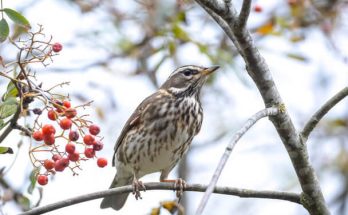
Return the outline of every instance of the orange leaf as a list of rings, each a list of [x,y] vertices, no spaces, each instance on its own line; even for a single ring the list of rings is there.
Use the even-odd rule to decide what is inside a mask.
[[[274,28],[274,24],[273,22],[269,22],[267,23],[262,26],[258,28],[256,32],[262,35],[266,35],[272,33]]]

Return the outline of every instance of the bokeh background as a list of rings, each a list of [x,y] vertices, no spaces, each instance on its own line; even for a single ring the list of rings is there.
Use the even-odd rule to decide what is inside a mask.
[[[176,67],[188,64],[207,65],[220,65],[221,69],[210,79],[202,91],[202,100],[205,116],[201,132],[195,139],[187,156],[171,174],[172,179],[181,176],[189,183],[208,183],[226,146],[236,130],[242,126],[249,116],[264,108],[262,100],[254,84],[245,71],[245,65],[232,44],[217,25],[194,1],[186,0],[33,0],[12,1],[3,0],[4,7],[17,9],[29,20],[34,30],[38,28],[37,24],[43,25],[46,35],[64,46],[63,50],[48,67],[34,66],[37,77],[46,87],[69,80],[71,85],[57,89],[58,93],[69,94],[74,104],[81,104],[91,100],[95,101],[88,112],[93,120],[101,126],[105,147],[100,156],[107,157],[111,165],[114,144],[123,125],[138,104],[161,84]],[[341,0],[254,0],[248,25],[256,44],[269,66],[282,97],[297,129],[301,130],[305,123],[320,106],[348,83],[348,1]],[[27,197],[20,202],[4,198],[0,202],[0,214],[10,215],[37,204],[44,205],[68,198],[108,188],[116,170],[109,165],[101,170],[93,160],[83,163],[79,176],[74,176],[68,171],[55,175],[45,187],[35,189],[33,195],[26,192],[30,182],[29,177],[32,167],[28,156],[29,140],[13,131],[2,145],[13,147],[15,155],[0,155],[0,167],[4,173],[0,181],[10,186],[6,189],[0,183],[0,196],[4,197],[14,193],[20,193]],[[300,188],[289,158],[274,128],[267,119],[262,119],[239,141],[217,185],[259,190],[263,189],[299,192]],[[342,101],[320,123],[308,141],[310,159],[317,173],[326,199],[333,214],[341,215],[348,214],[348,101]],[[307,214],[301,206],[288,202],[276,200],[243,199],[231,196],[213,195],[206,208],[205,214],[282,215]],[[100,199],[53,211],[48,214],[147,214],[162,201],[175,199],[175,193],[170,191],[150,191],[143,194],[143,200],[137,202],[131,196],[122,210],[116,213],[112,209],[99,210]],[[186,193],[182,202],[188,214],[193,214],[203,193]],[[0,45],[0,54],[6,62],[16,59],[14,48],[7,42]],[[143,177],[143,182],[158,181],[160,175],[156,173]],[[4,92],[8,81],[2,78],[0,82],[0,92]],[[241,0],[232,2],[239,8]],[[16,34],[16,27],[12,26],[11,30]],[[163,210],[161,214],[169,214]]]

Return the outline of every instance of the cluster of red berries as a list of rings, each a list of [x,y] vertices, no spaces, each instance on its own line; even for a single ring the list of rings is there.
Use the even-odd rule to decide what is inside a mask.
[[[96,157],[96,152],[103,149],[103,144],[100,137],[98,135],[100,132],[100,127],[86,120],[82,117],[78,117],[76,108],[71,107],[71,103],[68,101],[60,101],[56,100],[52,102],[52,107],[46,109],[48,119],[55,122],[58,126],[54,127],[53,123],[48,123],[38,127],[32,134],[32,138],[37,141],[43,143],[30,151],[32,155],[37,152],[50,152],[51,159],[37,159],[34,155],[34,163],[38,163],[45,168],[45,172],[37,175],[37,182],[41,185],[46,185],[48,182],[48,175],[63,171],[68,167],[76,174],[74,170],[77,166],[79,169],[80,162]],[[97,165],[100,167],[105,167],[108,161],[104,158],[97,158]]]

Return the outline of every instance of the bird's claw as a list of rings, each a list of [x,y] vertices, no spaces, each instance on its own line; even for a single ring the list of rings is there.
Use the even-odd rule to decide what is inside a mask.
[[[185,188],[186,190],[186,183],[183,179],[179,178],[176,181],[175,179],[174,185],[174,189],[176,192],[176,194],[177,198],[181,198],[182,195],[184,191]]]
[[[135,195],[136,200],[141,199],[142,199],[140,191],[146,191],[146,188],[142,181],[140,181],[136,179],[134,179],[133,182],[132,187],[133,185],[133,195]]]

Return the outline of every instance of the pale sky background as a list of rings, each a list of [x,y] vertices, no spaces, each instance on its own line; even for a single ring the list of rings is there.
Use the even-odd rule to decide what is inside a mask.
[[[127,76],[135,68],[132,62],[115,60],[114,73],[95,67],[84,71],[60,72],[50,72],[50,68],[77,68],[93,59],[100,59],[106,54],[104,49],[90,48],[90,44],[84,45],[85,41],[76,41],[75,35],[96,28],[108,28],[108,23],[102,23],[104,14],[97,12],[81,16],[77,9],[62,1],[52,0],[43,0],[28,8],[24,14],[35,28],[35,22],[43,25],[47,34],[53,36],[55,41],[62,43],[64,47],[60,55],[56,57],[52,66],[47,68],[38,67],[38,78],[47,86],[70,80],[70,85],[61,91],[71,95],[82,94],[94,102],[89,112],[101,126],[105,145],[100,155],[108,158],[110,164],[115,141],[123,125],[138,104],[155,90],[149,81],[142,76]],[[296,127],[301,130],[304,123],[317,108],[332,95],[347,85],[348,75],[347,71],[348,67],[330,47],[323,35],[316,29],[309,29],[307,40],[296,44],[290,43],[282,37],[271,36],[257,43],[261,53],[266,59],[278,88]],[[205,117],[202,130],[193,143],[198,145],[208,140],[222,129],[228,129],[229,133],[226,138],[205,148],[197,148],[190,151],[189,158],[190,165],[188,183],[197,183],[208,184],[225,147],[235,131],[253,114],[264,107],[260,96],[244,69],[244,63],[239,59],[231,66],[223,66],[216,76],[216,85],[204,87],[202,99]],[[217,185],[261,190],[266,189],[299,192],[298,183],[289,158],[272,125],[267,119],[262,119],[239,142],[227,164]],[[96,160],[84,163],[79,176],[73,177],[69,170],[59,174],[44,187],[44,194],[41,206],[68,198],[108,188],[116,170],[109,165],[102,169],[96,167]],[[289,202],[276,200],[241,199],[237,197],[229,196],[213,195],[208,204],[204,214],[280,215],[307,214],[301,206]],[[116,213],[112,209],[99,210],[100,199],[49,212],[50,215],[77,214],[142,214],[149,214],[152,208],[158,206],[160,201],[174,199],[175,193],[171,191],[149,191],[142,194],[143,200],[137,201],[130,195],[124,208]],[[23,146],[20,151],[17,162],[6,176],[14,188],[25,190],[29,183],[27,175],[31,167],[28,157],[28,146]],[[182,64],[196,64],[209,66],[209,61],[193,46],[187,45],[180,51]],[[340,179],[332,175],[318,173],[325,197],[329,200],[339,187]],[[343,56],[348,56],[348,37],[347,19],[343,19],[342,26],[334,33],[334,38]],[[212,41],[220,28],[208,26],[197,37],[203,40]],[[193,214],[203,194],[185,192],[191,201],[187,214]],[[163,83],[174,68],[173,64],[168,62],[159,68],[159,83]],[[337,151],[334,138],[322,150],[327,157],[334,156]],[[309,59],[306,63],[287,58],[284,53],[302,53]],[[347,104],[345,100],[332,110],[328,116],[339,116],[346,110]],[[4,0],[4,7],[20,9],[21,5],[31,1],[14,1]],[[265,9],[264,13],[279,5],[276,0],[268,1],[258,1]],[[19,213],[12,203],[7,203],[2,209],[8,215]],[[93,108],[101,108],[105,113],[106,119],[99,122]],[[141,178],[143,182],[158,181],[160,175],[156,173]],[[10,145],[18,141],[18,136],[14,131],[3,145]],[[12,161],[14,155],[1,155],[0,166]],[[262,14],[252,14],[250,21],[251,26],[263,19]],[[130,27],[125,33],[131,37],[137,37],[139,29]],[[123,8],[132,8],[134,1],[116,1]],[[315,149],[315,139],[309,139],[309,152]],[[192,31],[199,29],[201,25],[198,19],[192,26]],[[329,83],[325,86],[318,85],[319,76]],[[112,100],[116,101],[117,108],[112,108]],[[336,208],[330,208],[334,215]],[[173,170],[171,177],[176,177]]]

